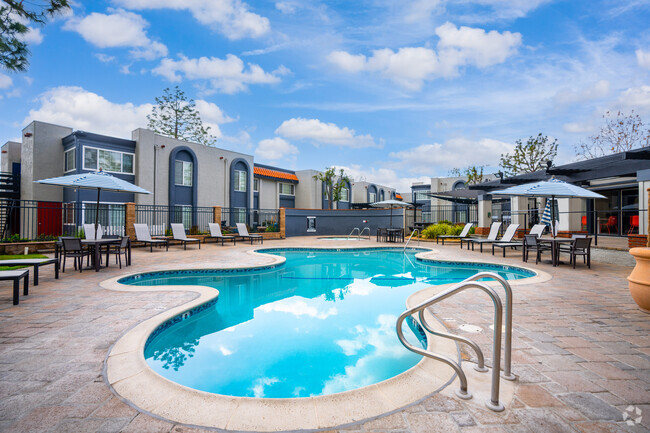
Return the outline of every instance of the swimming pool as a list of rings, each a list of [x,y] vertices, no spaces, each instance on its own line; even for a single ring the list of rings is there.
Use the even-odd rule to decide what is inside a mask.
[[[486,268],[510,279],[529,277],[533,273],[519,268],[476,264],[420,261],[415,258],[415,249],[404,253],[398,249],[317,250],[266,249],[260,251],[286,257],[286,264],[277,267],[241,272],[211,270],[201,271],[156,272],[124,278],[120,283],[143,286],[168,285],[202,285],[219,289],[218,299],[160,325],[150,336],[145,347],[145,359],[152,369],[170,380],[192,388],[224,395],[279,398],[325,395],[362,387],[388,379],[412,367],[421,358],[403,348],[397,339],[394,329],[395,319],[403,311],[405,299],[412,293],[427,286],[455,282]]]

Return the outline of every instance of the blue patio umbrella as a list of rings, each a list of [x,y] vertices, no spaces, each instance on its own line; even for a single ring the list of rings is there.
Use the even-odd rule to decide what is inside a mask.
[[[138,186],[104,172],[100,168],[100,171],[69,175],[58,177],[34,181],[35,183],[83,189],[97,189],[97,203],[95,219],[95,239],[97,235],[98,227],[100,196],[101,190],[119,192],[125,192],[145,194],[151,194],[150,192]]]
[[[550,226],[551,230],[554,235],[556,234],[556,224],[557,220],[552,220],[552,216],[553,210],[551,208],[555,206],[555,202],[549,198],[546,203],[546,204],[541,220],[541,222],[547,226]]]
[[[401,207],[405,208],[414,206],[412,204],[400,201],[391,200],[378,201],[380,202],[371,203],[370,206],[379,208],[383,208],[390,207],[390,228],[392,228],[392,212],[393,208]]]
[[[553,178],[549,180],[515,186],[506,189],[493,191],[492,194],[497,195],[522,196],[545,197],[550,197],[552,203],[557,198],[589,198],[596,199],[605,197],[597,193],[570,183]],[[555,221],[555,206],[551,206],[551,221]],[[553,235],[555,238],[555,233],[553,230]]]

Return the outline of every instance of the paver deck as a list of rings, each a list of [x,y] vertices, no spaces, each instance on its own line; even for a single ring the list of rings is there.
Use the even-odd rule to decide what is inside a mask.
[[[482,408],[480,404],[451,397],[452,388],[396,413],[350,427],[343,431],[378,432],[585,432],[650,431],[650,316],[640,311],[629,295],[626,278],[632,268],[604,259],[593,261],[591,270],[541,264],[536,267],[554,276],[547,284],[519,286],[514,294],[513,369],[519,377],[514,400],[503,413],[497,414]],[[103,374],[104,360],[110,346],[132,326],[167,309],[191,300],[196,294],[179,292],[122,293],[102,289],[98,282],[125,273],[157,269],[239,266],[243,264],[264,264],[267,259],[246,253],[260,246],[209,245],[197,252],[174,247],[168,252],[134,249],[133,267],[120,270],[114,265],[99,272],[65,272],[58,281],[46,270],[42,273],[40,284],[16,306],[11,306],[11,288],[6,284],[0,285],[0,431],[13,432],[191,432],[200,430],[159,419],[137,411],[116,397],[105,384]],[[470,337],[481,343],[488,357],[491,338],[489,300],[467,293],[435,306],[434,312],[451,329],[463,335],[460,325],[467,323],[480,326],[483,331]],[[462,251],[454,244],[444,246],[428,244],[447,259],[478,260],[493,259],[489,253]],[[265,246],[290,246],[314,244],[327,247],[350,244],[299,238],[265,242]],[[641,423],[629,426],[623,421],[627,409],[642,412]],[[518,253],[506,258],[496,257],[495,262],[518,265],[521,261]],[[355,242],[352,246],[378,245],[374,242]]]

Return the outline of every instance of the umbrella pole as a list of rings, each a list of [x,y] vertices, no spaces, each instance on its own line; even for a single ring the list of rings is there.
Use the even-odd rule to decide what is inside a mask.
[[[392,211],[393,209],[391,204],[390,211],[390,227],[392,230]]]
[[[99,210],[100,198],[100,194],[101,188],[98,188],[97,201],[96,206],[95,225],[95,230],[94,239],[97,239],[98,225]]]
[[[556,230],[555,209],[555,198],[552,194],[551,199],[551,226],[553,237],[554,238],[556,238]]]

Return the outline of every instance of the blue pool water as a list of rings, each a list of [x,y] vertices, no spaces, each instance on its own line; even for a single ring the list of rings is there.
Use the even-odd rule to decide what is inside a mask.
[[[159,272],[124,278],[121,283],[143,286],[158,285],[201,285],[217,288],[220,294],[216,301],[163,324],[149,339],[145,348],[145,358],[150,367],[166,378],[192,388],[225,395],[278,398],[324,395],[362,387],[393,377],[415,365],[420,357],[406,350],[398,341],[394,328],[397,316],[404,310],[406,297],[426,286],[457,282],[482,270],[497,272],[509,279],[527,278],[533,274],[520,268],[417,261],[415,251],[385,250],[329,251],[264,250],[286,258],[286,264],[277,267],[243,272],[203,271]],[[411,341],[418,341],[410,329],[405,331]]]

